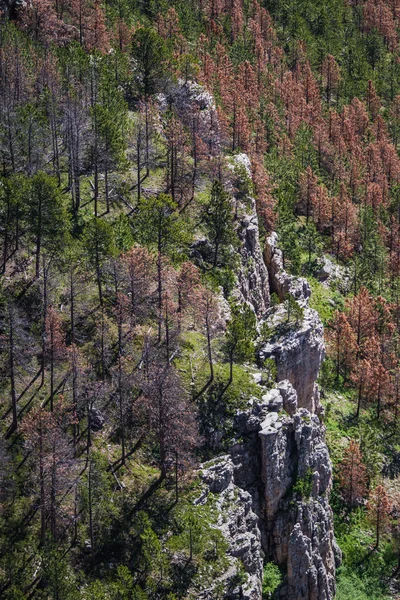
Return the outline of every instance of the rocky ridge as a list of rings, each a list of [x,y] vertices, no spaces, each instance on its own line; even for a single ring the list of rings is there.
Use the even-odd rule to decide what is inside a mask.
[[[282,583],[274,597],[280,600],[332,600],[335,595],[335,571],[342,558],[334,537],[332,511],[329,505],[329,496],[332,484],[332,469],[325,441],[325,429],[320,417],[321,409],[316,381],[325,350],[322,325],[317,313],[308,307],[308,302],[311,292],[306,280],[293,278],[284,271],[281,254],[277,246],[277,237],[274,233],[268,240],[264,258],[269,277],[269,288],[282,300],[287,293],[292,294],[304,309],[304,319],[299,325],[261,348],[261,358],[273,357],[277,365],[279,383],[271,391],[266,389],[261,401],[254,404],[250,410],[238,414],[235,423],[237,442],[230,447],[229,455],[221,457],[203,470],[204,498],[210,493],[219,495],[221,518],[217,524],[229,544],[231,567],[224,577],[225,599],[240,600],[258,600],[262,598],[262,573],[263,561],[274,561],[281,569],[284,575]],[[247,582],[233,586],[238,568],[238,558],[247,573]],[[267,310],[266,320],[279,319],[282,305]],[[211,589],[202,598],[213,599]],[[236,498],[235,502],[225,502],[228,497]]]
[[[252,496],[249,492],[235,484],[235,468],[231,455],[225,455],[214,460],[202,474],[204,485],[204,492],[197,502],[199,504],[204,504],[207,500],[210,493],[215,494],[217,498],[216,505],[219,515],[217,525],[229,544],[229,567],[217,583],[223,583],[226,590],[226,597],[232,600],[258,600],[261,596],[261,587],[264,555],[261,543],[261,535],[258,518],[254,511]],[[214,600],[214,586],[204,591],[198,596],[202,600]],[[241,566],[245,569],[247,578],[245,582],[240,584],[236,584],[236,577]]]
[[[311,295],[311,289],[306,279],[293,277],[284,271],[282,254],[277,245],[277,236],[274,232],[267,240],[264,253],[264,260],[268,271],[271,292],[276,293],[282,303],[287,294],[292,295],[304,309],[304,315],[300,326],[293,328],[282,335],[276,335],[261,348],[260,355],[261,359],[274,358],[277,368],[277,376],[278,380],[288,379],[297,391],[299,407],[306,408],[312,413],[320,411],[319,392],[316,382],[325,353],[322,323],[317,312],[309,307],[308,303]],[[284,320],[284,308],[282,304],[271,310],[266,320],[269,327],[273,329]]]
[[[236,290],[242,301],[247,302],[253,309],[259,319],[264,317],[269,307],[270,303],[269,274],[264,260],[259,238],[259,227],[254,196],[247,195],[244,203],[239,201],[237,233],[240,241],[239,252],[240,263],[237,273],[237,283]],[[233,157],[233,168],[238,167],[243,169],[249,178],[251,178],[251,165],[247,154],[240,154]]]

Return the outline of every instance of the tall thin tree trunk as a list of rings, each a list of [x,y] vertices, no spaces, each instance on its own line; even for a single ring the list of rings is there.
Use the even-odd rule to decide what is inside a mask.
[[[140,201],[141,197],[141,151],[140,153],[141,135],[139,131],[137,142],[137,150],[136,154],[137,162],[137,198],[138,202]]]
[[[162,259],[160,249],[158,253],[157,265],[158,287],[158,343],[162,342],[161,341],[162,329]],[[160,247],[160,242],[159,245]]]
[[[95,555],[95,539],[94,535],[93,512],[92,488],[91,476],[92,468],[92,462],[90,458],[89,460],[88,483],[88,494],[89,516],[89,529],[90,533],[91,555],[92,563],[94,563]]]
[[[41,360],[41,380],[40,387],[44,386],[45,370],[45,362],[46,340],[46,329],[47,307],[47,282],[48,274],[44,260],[43,262],[43,301],[42,324],[42,337]]]
[[[50,510],[50,514],[51,534],[54,542],[56,538],[56,458],[55,454],[56,448],[55,441],[53,441],[52,448],[52,458],[51,481],[51,495]]]
[[[108,149],[106,146],[105,155],[105,161],[104,172],[105,190],[106,208],[106,212],[109,213],[110,212],[109,191],[109,186],[108,175],[109,175],[108,168]]]
[[[7,214],[5,219],[4,228],[4,232],[3,255],[3,259],[2,272],[4,275],[6,268],[8,257],[9,235],[10,208],[10,203],[9,194],[7,194]]]
[[[42,223],[42,204],[41,191],[39,194],[38,217],[37,225],[36,246],[36,267],[35,272],[36,270],[35,276],[38,280],[40,273],[40,261],[41,245]]]
[[[45,493],[44,470],[43,443],[43,434],[42,429],[40,424],[39,433],[39,468],[40,490],[40,502],[41,520],[40,539],[42,547],[45,543],[46,539],[46,521],[45,498]]]
[[[71,268],[70,273],[70,317],[71,339],[71,345],[75,344],[75,300],[74,279],[74,275],[73,268]]]
[[[11,306],[9,306],[9,320],[10,324],[9,335],[9,344],[10,352],[9,357],[10,379],[11,394],[12,408],[12,422],[11,431],[14,432],[17,428],[17,399],[15,383],[15,358],[14,354],[15,350],[14,345],[14,318]]]
[[[121,464],[125,466],[126,456],[125,430],[124,415],[123,399],[122,384],[122,368],[121,353],[118,359],[118,384],[119,406],[120,416],[121,438]]]
[[[54,323],[50,322],[50,411],[53,412],[54,402],[54,337],[53,324]]]

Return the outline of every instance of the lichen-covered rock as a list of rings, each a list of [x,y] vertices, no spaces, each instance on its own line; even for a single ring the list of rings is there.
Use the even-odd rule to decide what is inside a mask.
[[[279,503],[288,491],[294,480],[295,457],[295,447],[292,440],[289,436],[282,434],[283,419],[279,420],[277,413],[271,413],[266,420],[263,421],[261,431],[258,433],[261,441],[261,479],[263,483],[263,490],[265,517],[267,529],[269,529],[269,524],[273,522],[277,515]]]
[[[268,273],[263,262],[261,249],[259,240],[258,220],[255,214],[251,215],[245,215],[240,221],[238,232],[239,237],[241,241],[241,246],[239,252],[241,260],[241,265],[238,271],[239,290],[244,300],[253,306],[256,315],[260,318],[264,315],[269,306],[269,296]]]
[[[283,264],[283,258],[282,253],[278,246],[278,235],[274,232],[267,238],[264,253],[264,260],[269,274],[270,284],[270,289],[271,293],[276,293],[281,301],[284,299],[285,295],[290,293],[301,305],[306,305],[311,295],[311,289],[307,280],[303,278],[290,275],[285,270]]]
[[[283,409],[283,399],[279,391],[280,390],[274,389],[268,391],[262,398],[263,405],[267,406],[269,411],[273,411],[278,412]]]
[[[289,380],[284,380],[277,384],[276,388],[279,392],[282,398],[283,402],[283,408],[289,415],[293,415],[297,412],[298,404],[298,399],[296,390],[293,387]]]
[[[288,574],[275,597],[281,600],[300,600],[304,598],[316,600],[333,600],[335,593],[335,571],[340,562],[340,552],[335,541],[333,530],[333,514],[328,502],[332,484],[332,468],[325,440],[325,428],[318,416],[303,408],[297,408],[297,394],[290,382],[286,380],[280,382],[249,410],[238,414],[234,424],[240,441],[230,448],[230,455],[222,457],[211,465],[202,475],[210,490],[218,490],[222,498],[227,498],[228,491],[235,488],[234,501],[229,510],[229,523],[241,514],[242,502],[249,506],[246,510],[258,515],[257,534],[252,527],[253,543],[243,535],[243,530],[229,525],[221,528],[231,548],[231,556],[240,556],[248,572],[253,574],[252,582],[253,588],[251,598],[260,599],[259,593],[261,582],[256,583],[254,565],[248,555],[249,548],[254,546],[256,538],[261,545],[256,552],[257,562],[261,555],[261,546],[269,560],[273,560]],[[227,591],[226,599],[248,597],[232,595]],[[223,515],[228,514],[222,503],[219,508]]]
[[[304,317],[298,325],[287,325],[283,303],[266,311],[267,326],[276,334],[261,347],[260,359],[274,358],[280,382],[271,390],[265,391],[260,402],[254,402],[249,410],[238,413],[234,425],[238,440],[229,450],[230,454],[213,463],[203,474],[207,489],[219,493],[218,504],[220,518],[218,525],[229,543],[230,567],[222,578],[226,600],[262,600],[262,552],[281,567],[286,576],[273,598],[281,600],[333,600],[335,593],[335,571],[341,560],[340,551],[335,541],[333,527],[333,515],[329,503],[332,480],[332,468],[325,440],[325,428],[318,415],[320,411],[319,394],[316,381],[325,352],[322,324],[317,313],[309,308],[310,286],[306,280],[293,277],[284,272],[281,253],[277,245],[277,238],[274,233],[268,240],[264,258],[268,268],[271,291],[277,293],[281,301],[290,293],[304,309]],[[242,233],[239,225],[238,233],[242,240],[237,294],[252,306],[259,318],[268,308],[269,295],[262,290],[268,282],[266,273],[260,268],[258,230],[254,242],[251,218],[244,217]],[[248,576],[247,585],[232,590],[231,584],[237,572],[235,558],[241,559]],[[258,385],[263,386],[262,373],[253,376]],[[214,590],[208,590],[201,598],[211,600]]]
[[[298,600],[305,598],[316,600],[333,600],[335,593],[335,568],[339,556],[333,532],[333,514],[328,502],[332,483],[332,470],[328,452],[325,442],[325,429],[318,416],[310,414],[306,409],[300,409],[292,417],[281,416],[271,422],[259,432],[262,448],[262,470],[261,475],[264,485],[264,496],[268,547],[264,549],[280,565],[287,568],[287,579],[279,594],[279,598]]]
[[[174,83],[170,82],[169,89],[163,94],[159,94],[157,98],[161,110],[165,112],[173,106],[180,119],[185,126],[189,128],[192,126],[192,122],[193,114],[196,113],[198,118],[197,129],[197,134],[202,141],[208,148],[210,155],[219,155],[221,151],[221,132],[219,119],[213,95],[209,92],[201,85],[196,82],[179,79]]]
[[[198,503],[205,503],[209,493],[218,494],[216,505],[219,517],[216,525],[228,542],[229,567],[220,579],[219,578],[211,588],[200,593],[197,597],[202,600],[215,600],[214,585],[223,583],[225,590],[224,599],[229,600],[260,600],[262,596],[263,555],[259,525],[259,520],[253,509],[253,504],[251,494],[234,484],[234,466],[230,456],[222,456],[202,471],[202,479],[205,484],[205,489]],[[245,570],[247,577],[246,582],[236,583],[236,577],[241,566]]]
[[[209,491],[215,494],[220,493],[226,490],[228,486],[232,483],[234,470],[232,462],[229,455],[221,457],[205,470],[202,473],[202,479],[209,489]]]

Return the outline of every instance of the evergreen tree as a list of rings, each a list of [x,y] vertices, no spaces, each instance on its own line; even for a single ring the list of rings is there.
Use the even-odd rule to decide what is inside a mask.
[[[248,305],[231,304],[231,318],[229,322],[226,334],[226,341],[225,348],[229,361],[229,377],[224,393],[231,384],[233,380],[233,366],[234,362],[244,362],[251,359],[254,355],[255,350],[254,341],[257,333],[256,324],[256,318],[254,313]]]
[[[166,48],[163,40],[153,29],[144,27],[139,29],[134,35],[132,41],[132,56],[135,62],[136,70],[136,79],[135,81],[139,94],[147,98],[156,93],[161,89],[164,76],[164,62],[166,58]]]
[[[49,255],[53,256],[62,249],[64,242],[68,224],[67,214],[65,210],[63,196],[60,189],[58,188],[56,180],[44,173],[39,173],[32,178],[29,189],[27,214],[29,233],[36,246],[36,278],[39,278],[41,253],[44,249]]]
[[[224,190],[223,186],[220,182],[215,181],[212,187],[210,199],[203,209],[202,217],[206,228],[207,233],[213,245],[213,254],[212,265],[214,269],[217,266],[221,253],[226,246],[233,243],[235,239],[235,233],[233,227],[233,207],[228,193]]]

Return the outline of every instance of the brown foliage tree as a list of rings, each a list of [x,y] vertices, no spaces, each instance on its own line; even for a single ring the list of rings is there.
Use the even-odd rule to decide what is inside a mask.
[[[353,508],[362,504],[367,493],[367,474],[366,467],[363,462],[360,446],[352,439],[349,444],[344,453],[344,457],[339,466],[339,478],[341,494],[344,501],[349,508]]]
[[[54,412],[49,412],[42,407],[35,408],[25,417],[21,424],[21,432],[24,436],[25,446],[29,454],[29,461],[32,467],[31,476],[31,484],[37,484],[39,491],[39,502],[41,519],[40,532],[40,538],[42,545],[45,541],[50,526],[51,540],[56,541],[59,534],[61,524],[69,521],[71,507],[68,502],[71,498],[64,496],[71,481],[71,470],[73,466],[71,451],[66,434],[66,430],[71,421],[71,416],[66,409],[64,401],[61,397],[54,407]]]
[[[169,467],[176,455],[190,457],[198,443],[197,430],[194,407],[190,405],[178,374],[171,364],[158,361],[156,357],[147,362],[145,372],[139,377],[138,384],[142,391],[140,400],[137,404],[138,419],[142,422],[146,436],[154,442],[158,450],[160,473],[159,484],[166,478]]]
[[[379,483],[372,492],[369,500],[367,504],[368,515],[372,525],[375,527],[375,534],[376,538],[375,547],[378,550],[382,533],[386,531],[389,523],[390,513],[392,508],[392,504],[390,499],[384,486]]]
[[[354,365],[358,348],[355,335],[345,314],[335,310],[334,316],[330,324],[330,327],[327,333],[328,349],[329,353],[332,357],[336,364],[336,379],[338,380],[341,372],[343,373],[344,381],[346,381],[349,372]]]

